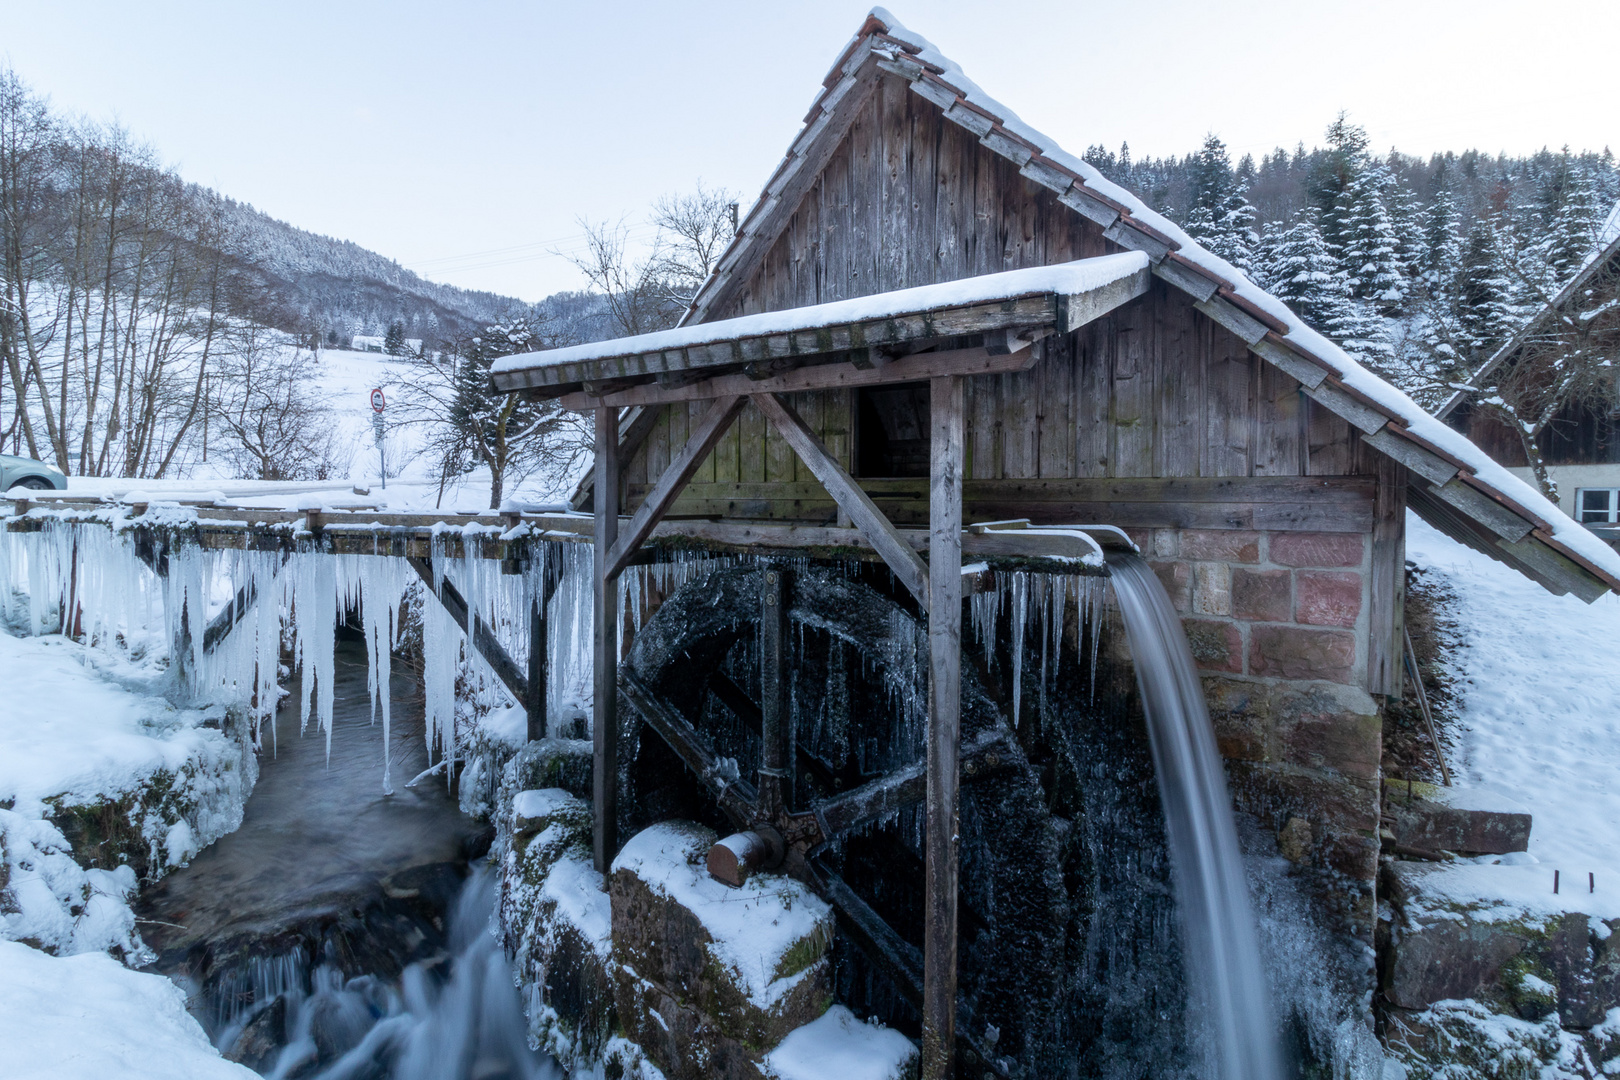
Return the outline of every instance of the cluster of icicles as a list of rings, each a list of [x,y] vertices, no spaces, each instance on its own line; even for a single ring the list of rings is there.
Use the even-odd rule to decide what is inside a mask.
[[[420,611],[426,726],[429,756],[445,760],[456,753],[458,679],[476,695],[502,696],[487,660],[442,605],[426,596],[426,588],[403,557],[205,549],[189,544],[169,548],[164,577],[140,559],[129,531],[48,518],[38,532],[0,533],[0,619],[29,634],[70,632],[92,647],[168,653],[176,696],[195,702],[226,704],[250,717],[255,744],[279,704],[279,661],[285,634],[290,632],[294,664],[302,675],[299,702],[301,730],[313,722],[330,747],[337,623],[358,610],[367,647],[372,716],[383,720],[385,748],[391,745],[390,658],[408,628],[407,606]],[[590,673],[591,553],[585,544],[540,541],[523,574],[502,575],[500,560],[481,557],[481,536],[441,533],[433,543],[433,588],[437,593],[448,574],[473,614],[484,621],[511,656],[527,656],[529,610],[550,568],[559,578],[548,608],[556,630],[549,636],[548,701],[588,694]],[[234,627],[209,649],[208,626],[229,610]],[[464,539],[462,557],[446,554],[448,535]],[[385,749],[383,789],[392,792],[391,764]]]

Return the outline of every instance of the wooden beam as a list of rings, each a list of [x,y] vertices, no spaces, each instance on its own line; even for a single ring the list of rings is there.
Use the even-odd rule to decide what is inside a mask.
[[[489,664],[491,669],[518,704],[528,701],[529,691],[527,680],[488,624],[478,614],[471,612],[466,601],[448,578],[441,575],[439,590],[435,593],[433,569],[428,559],[411,556],[407,561],[467,636],[472,644]]]
[[[1404,632],[1405,534],[1407,469],[1392,459],[1380,456],[1378,463],[1378,484],[1371,541],[1369,616],[1368,691],[1399,701],[1403,691],[1401,651]]]
[[[659,479],[631,520],[624,534],[616,540],[600,571],[604,576],[616,578],[680,493],[692,475],[747,402],[745,398],[736,395],[716,399],[701,419],[696,430]],[[598,411],[613,412],[612,407]],[[619,473],[615,464],[614,475]]]
[[[791,711],[787,699],[788,632],[786,571],[776,566],[768,566],[762,576],[760,637],[762,762],[759,772],[759,812],[766,821],[774,821],[783,810],[794,806],[795,749],[796,743]]]
[[[931,382],[930,510],[928,636],[930,659],[930,713],[927,734],[927,779],[925,961],[923,996],[922,1080],[946,1080],[953,1072],[957,986],[958,810],[961,666],[961,540],[965,430],[965,387],[961,377],[939,377]]]
[[[843,389],[919,380],[942,375],[976,375],[1009,373],[1028,370],[1038,358],[1027,341],[1018,340],[1019,349],[998,354],[981,347],[930,353],[915,353],[875,366],[859,366],[854,362],[823,363],[796,368],[766,379],[755,379],[744,373],[717,376],[682,387],[664,387],[652,382],[597,398],[581,392],[563,396],[559,401],[565,409],[586,410],[603,404],[611,406],[650,405],[715,398],[732,394],[785,393],[812,390]],[[1044,327],[1024,327],[1032,336]]]
[[[617,849],[617,826],[618,660],[619,624],[617,577],[606,572],[618,532],[619,471],[617,410],[606,406],[595,411],[595,560],[593,571],[593,857],[596,870],[606,876]]]
[[[835,500],[925,610],[929,602],[927,566],[914,549],[901,538],[893,527],[790,405],[774,394],[753,395],[753,401]]]
[[[1056,332],[1068,333],[1088,324],[1146,293],[1152,283],[1152,271],[1150,267],[1144,267],[1136,273],[1081,294],[1059,297]]]
[[[660,736],[709,790],[735,826],[740,829],[749,827],[758,820],[756,794],[752,785],[741,779],[726,781],[718,768],[715,755],[705,739],[677,709],[647,686],[631,671],[626,670],[622,682],[622,692],[648,725]]]
[[[538,741],[546,736],[548,704],[547,691],[548,613],[549,604],[560,581],[561,573],[554,560],[546,559],[543,569],[539,595],[532,598],[530,610],[528,666],[527,674],[528,694],[524,702],[527,722],[527,741]]]

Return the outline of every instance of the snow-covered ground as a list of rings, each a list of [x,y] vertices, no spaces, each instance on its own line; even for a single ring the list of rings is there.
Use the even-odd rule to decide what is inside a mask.
[[[1556,597],[1514,571],[1456,543],[1409,514],[1407,559],[1442,576],[1458,597],[1454,612],[1460,646],[1452,660],[1458,680],[1462,732],[1455,761],[1455,802],[1472,808],[1525,810],[1534,815],[1528,853],[1461,860],[1423,879],[1426,892],[1467,903],[1494,903],[1504,917],[1577,911],[1607,919],[1620,917],[1620,627],[1620,597],[1606,595],[1590,606],[1570,596]],[[1560,891],[1554,895],[1554,872],[1559,871]]]
[[[64,954],[112,948],[134,959],[144,953],[125,899],[137,883],[130,865],[109,865],[87,871],[72,857],[68,839],[50,819],[69,809],[108,806],[125,830],[118,843],[134,847],[156,874],[185,862],[213,840],[237,827],[257,770],[253,753],[223,731],[224,709],[177,709],[161,696],[164,674],[57,636],[19,638],[0,631],[0,687],[4,687],[6,706],[0,713],[0,845],[6,885],[0,893],[0,939],[29,940]]]
[[[0,1074],[11,1080],[253,1080],[258,1074],[221,1058],[196,1020],[185,1010],[185,993],[166,977],[130,970],[100,951],[58,958],[16,942],[0,941]]]

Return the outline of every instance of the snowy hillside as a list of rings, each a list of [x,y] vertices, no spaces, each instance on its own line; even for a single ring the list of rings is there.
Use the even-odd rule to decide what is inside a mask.
[[[1424,880],[1430,892],[1468,903],[1483,900],[1500,905],[1502,918],[1578,911],[1607,919],[1620,917],[1620,713],[1615,647],[1620,640],[1620,598],[1608,594],[1589,606],[1570,596],[1556,597],[1519,574],[1446,538],[1410,514],[1407,559],[1443,578],[1456,595],[1455,619],[1461,644],[1452,659],[1460,698],[1461,742],[1453,766],[1457,786],[1450,801],[1473,808],[1528,811],[1534,818],[1528,853],[1457,860]],[[1554,871],[1559,872],[1559,893],[1554,893]]]

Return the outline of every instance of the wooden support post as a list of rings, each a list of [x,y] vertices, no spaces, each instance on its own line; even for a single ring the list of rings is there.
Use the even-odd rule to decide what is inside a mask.
[[[526,739],[531,742],[545,738],[547,713],[546,659],[548,647],[546,602],[543,594],[532,599],[529,616],[527,680],[528,697],[524,704],[527,718]]]
[[[758,806],[762,818],[773,822],[784,807],[793,807],[794,750],[795,742],[787,700],[785,671],[787,646],[786,611],[788,595],[784,570],[769,566],[763,577],[760,633],[761,667],[762,763],[760,771]]]
[[[612,552],[617,542],[620,478],[618,463],[618,409],[609,407],[595,409],[595,526],[593,672],[593,854],[596,870],[606,876],[616,851],[618,704],[617,676],[619,631],[617,603],[617,575],[608,575]]]
[[[548,703],[547,692],[548,648],[548,606],[560,581],[560,572],[553,559],[544,559],[538,593],[531,601],[527,674],[527,696],[524,702],[527,716],[527,739],[532,742],[546,737]]]
[[[927,737],[926,895],[922,1065],[922,1080],[942,1080],[952,1075],[957,982],[958,804],[960,716],[961,541],[965,428],[965,388],[960,376],[931,379],[930,515],[929,594],[930,710]]]
[[[832,456],[821,441],[791,406],[776,394],[753,395],[754,403],[815,476],[907,588],[926,612],[929,604],[928,573],[927,565],[902,537],[865,492]],[[957,520],[960,521],[960,475],[957,479]]]

